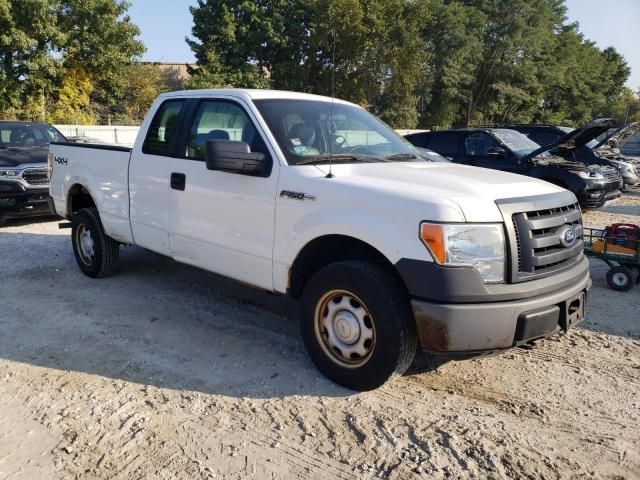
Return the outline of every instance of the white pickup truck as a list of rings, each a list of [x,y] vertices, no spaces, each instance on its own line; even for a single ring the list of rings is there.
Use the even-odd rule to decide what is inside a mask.
[[[499,351],[565,330],[584,319],[585,295],[591,284],[587,260],[583,254],[581,211],[573,194],[549,183],[522,176],[467,166],[433,162],[363,108],[340,100],[299,93],[258,90],[223,89],[162,94],[152,106],[133,149],[85,144],[52,143],[49,154],[51,210],[71,221],[73,250],[80,269],[90,277],[103,277],[116,271],[120,244],[136,245],[267,290],[287,294],[297,306],[302,337],[311,358],[325,375],[344,386],[359,390],[373,389],[408,368],[418,347],[434,353],[462,357]]]

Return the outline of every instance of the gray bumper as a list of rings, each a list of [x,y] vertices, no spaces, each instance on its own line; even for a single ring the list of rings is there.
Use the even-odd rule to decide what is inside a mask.
[[[548,336],[575,325],[583,320],[584,308],[584,300],[591,283],[589,271],[576,278],[574,283],[552,292],[526,299],[489,303],[448,304],[431,302],[415,298],[411,303],[417,327],[421,348],[436,353],[462,354],[467,353],[478,353],[509,348],[537,338]]]

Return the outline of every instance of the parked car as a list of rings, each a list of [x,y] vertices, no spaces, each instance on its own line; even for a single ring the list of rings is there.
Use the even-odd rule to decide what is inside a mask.
[[[631,164],[634,168],[636,173],[640,175],[640,157],[631,155],[625,152],[633,151],[633,141],[640,133],[640,122],[634,122],[613,131],[604,137],[596,144],[590,146],[599,156],[616,161],[622,161]],[[630,149],[626,148],[631,145]]]
[[[615,150],[609,147],[607,141],[613,143],[625,137],[624,130],[634,130],[625,128],[619,129],[611,128],[616,122],[612,119],[599,119],[580,129],[588,133],[579,144],[572,145],[568,148],[557,148],[551,152],[560,155],[569,160],[576,160],[582,163],[606,165],[612,166],[618,170],[624,181],[624,187],[632,187],[640,184],[640,162],[622,155],[619,150]],[[565,136],[575,131],[573,128],[553,125],[505,125],[500,127],[516,130],[526,135],[535,142],[544,146],[560,143]],[[585,143],[584,139],[593,137]]]
[[[622,154],[628,157],[632,157],[635,159],[640,159],[640,122],[635,122],[629,125],[633,128],[633,132],[629,131],[630,135],[626,135],[623,139],[618,139],[618,146],[617,146]]]
[[[523,176],[425,160],[414,147],[363,108],[336,99],[290,92],[233,89],[165,93],[154,103],[142,125],[134,148],[55,143],[50,148],[52,211],[71,221],[71,239],[78,267],[89,277],[103,277],[116,272],[120,244],[136,245],[255,286],[289,296],[297,309],[302,337],[311,358],[325,375],[346,387],[359,390],[373,389],[408,368],[418,347],[445,355],[466,355],[498,351],[569,329],[584,318],[584,299],[590,283],[588,262],[583,254],[581,213],[574,194],[554,185]]]
[[[407,135],[406,138],[414,145],[434,150],[454,162],[464,164],[516,173],[548,181],[569,190],[575,194],[583,208],[599,208],[607,201],[620,197],[623,183],[616,169],[612,167],[597,165],[589,165],[574,161],[569,161],[559,156],[550,154],[547,148],[541,147],[523,134],[514,130],[499,128],[468,128],[464,129],[433,131]]]
[[[65,137],[51,125],[26,122],[10,121],[0,121],[0,227],[9,219],[36,216],[49,215],[47,200],[49,187],[47,165],[47,155],[50,141],[65,142]]]

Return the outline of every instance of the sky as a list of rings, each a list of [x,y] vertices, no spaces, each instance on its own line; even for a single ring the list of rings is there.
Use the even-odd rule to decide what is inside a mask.
[[[640,89],[640,0],[566,0],[568,22],[579,22],[581,31],[587,39],[593,40],[601,49],[612,46],[624,56],[631,69],[631,75],[626,85],[635,90]],[[148,50],[142,59],[146,61],[188,63],[196,61],[184,38],[191,34],[192,20],[188,7],[195,4],[196,0],[130,0],[132,4],[129,13],[133,20],[141,29],[141,38]]]

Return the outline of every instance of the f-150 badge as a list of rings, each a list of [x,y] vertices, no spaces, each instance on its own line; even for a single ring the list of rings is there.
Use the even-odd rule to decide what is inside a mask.
[[[280,197],[283,198],[283,197],[296,200],[315,200],[316,198],[315,196],[300,192],[296,192],[284,190],[280,192]]]

